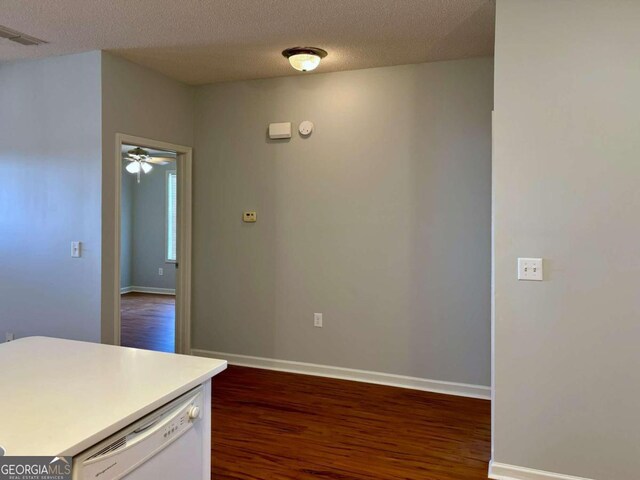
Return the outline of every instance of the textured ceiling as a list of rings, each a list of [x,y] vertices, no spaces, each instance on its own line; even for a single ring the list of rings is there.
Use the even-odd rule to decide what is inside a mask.
[[[493,55],[495,0],[84,0],[0,0],[0,25],[51,42],[37,47],[25,47],[6,40],[0,40],[0,61],[65,54],[99,49],[109,51],[189,84],[202,84],[222,81],[302,74],[294,71],[280,52],[291,46],[318,46],[330,52],[316,71],[324,72]]]

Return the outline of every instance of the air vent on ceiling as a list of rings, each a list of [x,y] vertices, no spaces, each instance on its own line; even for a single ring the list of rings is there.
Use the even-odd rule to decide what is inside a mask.
[[[27,46],[39,45],[47,43],[46,41],[27,35],[23,33],[12,30],[6,27],[0,25],[0,38],[5,38],[16,43]]]

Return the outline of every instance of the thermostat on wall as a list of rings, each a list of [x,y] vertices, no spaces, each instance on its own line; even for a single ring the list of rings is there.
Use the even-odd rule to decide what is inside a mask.
[[[291,138],[291,122],[284,122],[282,123],[273,123],[269,124],[269,138],[274,139],[282,139]]]

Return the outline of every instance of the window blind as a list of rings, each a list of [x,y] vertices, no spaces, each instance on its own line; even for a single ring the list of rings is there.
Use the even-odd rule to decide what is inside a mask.
[[[177,233],[177,176],[175,171],[167,173],[167,219],[166,223],[167,227],[166,238],[166,246],[167,244],[166,257],[167,261],[176,261],[177,257],[176,253]]]

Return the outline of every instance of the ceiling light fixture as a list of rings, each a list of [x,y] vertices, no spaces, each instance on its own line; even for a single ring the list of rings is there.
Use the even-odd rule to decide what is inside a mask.
[[[130,163],[125,163],[126,171],[137,176],[138,183],[140,183],[140,178],[141,174],[148,174],[153,169],[153,165],[167,165],[176,160],[176,152],[156,150],[149,151],[139,147],[131,148],[127,145],[122,145],[122,158]]]
[[[137,183],[140,183],[140,176],[141,172],[145,174],[149,173],[153,167],[148,163],[151,159],[148,152],[141,148],[137,147],[129,151],[126,158],[130,163],[126,165],[125,169],[130,173],[137,175]]]
[[[321,59],[327,56],[327,52],[322,49],[314,47],[293,47],[285,50],[281,53],[284,57],[288,58],[289,62],[294,69],[305,72],[314,70],[320,63]]]

